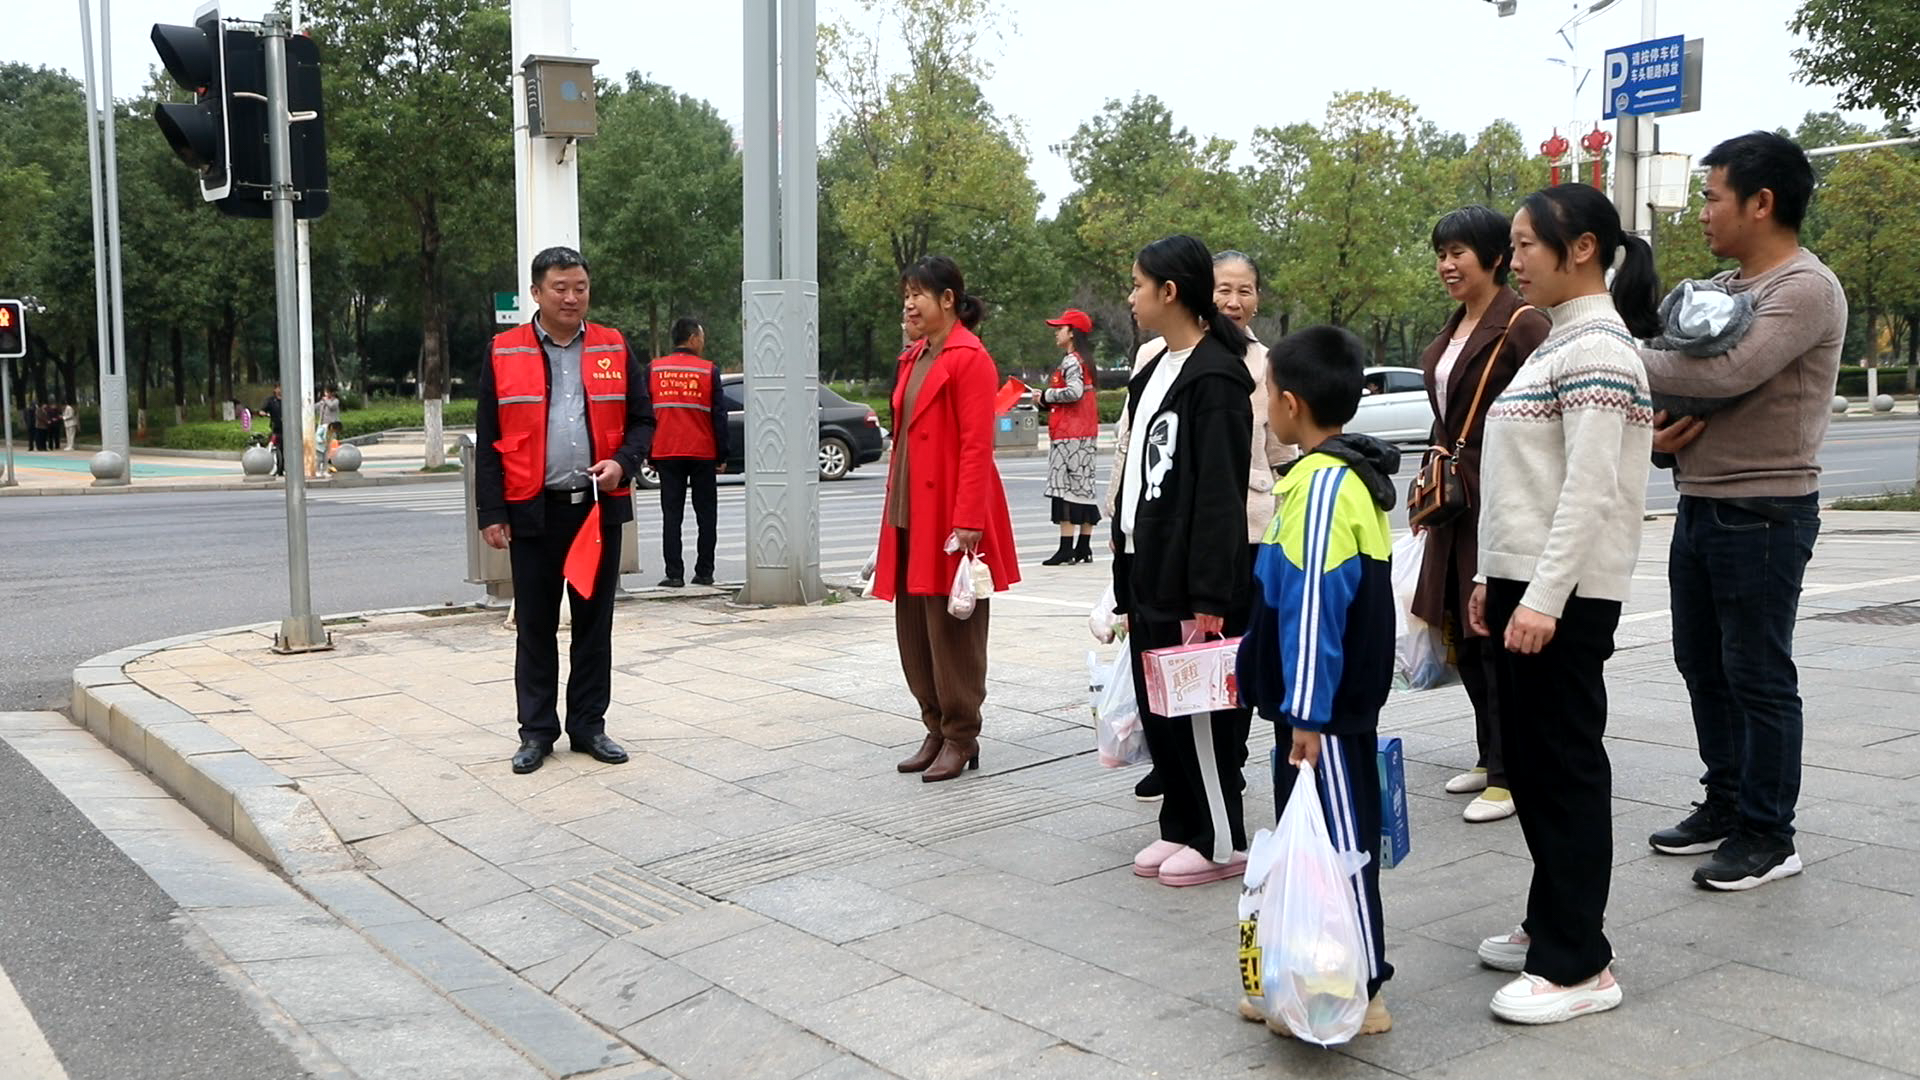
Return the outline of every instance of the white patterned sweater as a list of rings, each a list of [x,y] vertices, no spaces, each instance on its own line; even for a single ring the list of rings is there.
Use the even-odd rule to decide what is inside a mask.
[[[1647,375],[1632,338],[1607,294],[1580,297],[1548,310],[1553,329],[1490,408],[1485,425],[1479,543],[1478,581],[1496,578],[1527,583],[1523,605],[1557,619],[1571,596],[1624,602],[1628,597],[1641,542],[1652,445],[1652,407]]]

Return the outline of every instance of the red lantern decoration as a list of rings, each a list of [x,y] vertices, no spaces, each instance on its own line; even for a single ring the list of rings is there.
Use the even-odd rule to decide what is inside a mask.
[[[1605,150],[1613,139],[1612,133],[1602,131],[1596,124],[1595,129],[1581,137],[1581,146],[1592,154],[1592,185],[1596,188],[1602,187],[1602,174]]]
[[[1548,158],[1550,166],[1551,184],[1558,185],[1561,181],[1561,161],[1572,145],[1556,129],[1552,137],[1541,144],[1541,152]]]

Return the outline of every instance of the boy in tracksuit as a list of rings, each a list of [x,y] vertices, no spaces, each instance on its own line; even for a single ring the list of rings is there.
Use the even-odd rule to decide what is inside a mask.
[[[1254,609],[1237,660],[1242,699],[1278,726],[1277,743],[1289,751],[1289,763],[1312,762],[1333,845],[1368,856],[1352,897],[1368,943],[1369,1007],[1361,1034],[1385,1032],[1392,1022],[1378,991],[1394,970],[1384,957],[1384,931],[1378,881],[1383,806],[1376,762],[1378,719],[1391,687],[1395,639],[1394,603],[1390,575],[1391,540],[1386,512],[1397,498],[1390,479],[1400,463],[1397,449],[1370,436],[1342,434],[1361,398],[1366,347],[1348,331],[1322,326],[1290,334],[1270,349],[1269,413],[1275,437],[1311,450],[1288,467],[1274,489],[1280,503],[1256,556]],[[1276,780],[1278,811],[1283,811],[1294,784]],[[1264,1018],[1249,1001],[1240,1010],[1249,1020]]]

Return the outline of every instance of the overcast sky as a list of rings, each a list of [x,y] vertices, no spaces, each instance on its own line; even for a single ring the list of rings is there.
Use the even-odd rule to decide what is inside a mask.
[[[1065,160],[1051,151],[1110,98],[1156,93],[1196,135],[1222,135],[1245,147],[1255,127],[1321,120],[1329,97],[1342,90],[1385,89],[1410,98],[1440,127],[1473,135],[1495,118],[1511,118],[1534,146],[1578,116],[1585,131],[1599,117],[1603,71],[1595,70],[1574,109],[1574,77],[1547,58],[1569,56],[1555,30],[1593,0],[1519,0],[1519,14],[1500,19],[1485,0],[1001,0],[1016,29],[991,46],[988,95],[1000,113],[1018,118],[1026,133],[1034,177],[1051,206],[1072,189]],[[1806,111],[1834,108],[1834,92],[1793,80],[1792,0],[1659,0],[1657,34],[1705,38],[1703,111],[1662,121],[1662,148],[1700,154],[1721,138],[1758,127],[1795,126]],[[572,0],[575,52],[601,60],[600,74],[618,78],[634,68],[683,92],[708,100],[738,129],[742,102],[741,3],[733,0]],[[189,23],[196,0],[121,0],[112,4],[115,90],[122,98],[138,90],[156,63],[148,36],[153,21]],[[9,19],[0,58],[82,71],[77,3],[37,6],[32,19]],[[1599,69],[1604,50],[1640,41],[1640,0],[1621,0],[1577,30],[1578,63]],[[857,0],[817,0],[821,22],[847,18],[873,25]],[[256,16],[265,8],[245,1],[224,8],[229,15]],[[834,103],[822,98],[823,135]],[[1878,125],[1879,116],[1853,113],[1853,119]]]

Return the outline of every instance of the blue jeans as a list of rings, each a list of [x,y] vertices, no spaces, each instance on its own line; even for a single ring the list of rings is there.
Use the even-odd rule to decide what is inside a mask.
[[[1729,500],[1682,496],[1671,547],[1669,571],[1675,662],[1688,687],[1708,797],[1735,805],[1744,826],[1768,837],[1789,838],[1801,781],[1803,714],[1793,653],[1793,637],[1803,579],[1820,527],[1817,495]]]

